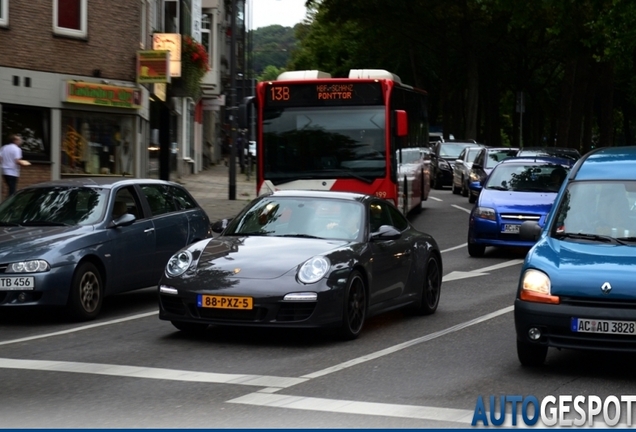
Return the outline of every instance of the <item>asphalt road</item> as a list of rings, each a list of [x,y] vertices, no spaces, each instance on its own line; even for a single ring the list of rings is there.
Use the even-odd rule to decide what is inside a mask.
[[[512,306],[524,251],[488,249],[484,258],[469,258],[465,244],[470,203],[447,190],[433,191],[421,214],[410,218],[417,228],[433,234],[443,252],[444,277],[440,305],[436,315],[418,318],[400,310],[370,319],[358,340],[337,342],[328,333],[316,331],[285,331],[213,327],[202,337],[186,336],[158,318],[154,287],[107,299],[98,321],[70,324],[54,312],[23,311],[0,314],[0,427],[7,428],[389,428],[469,427],[478,396],[533,395],[540,399],[547,395],[616,395],[633,393],[635,355],[550,350],[545,368],[523,369],[517,360]]]

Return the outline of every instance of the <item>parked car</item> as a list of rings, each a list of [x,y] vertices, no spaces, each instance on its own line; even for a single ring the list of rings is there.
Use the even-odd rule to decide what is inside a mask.
[[[432,147],[431,160],[431,179],[432,187],[436,189],[441,189],[445,186],[451,186],[453,182],[453,167],[457,158],[463,149],[467,147],[473,147],[479,145],[473,140],[469,141],[439,141]]]
[[[211,235],[210,222],[205,212],[185,189],[178,184],[159,180],[103,177],[67,179],[38,184],[20,190],[0,205],[0,252],[2,273],[0,277],[0,308],[12,308],[24,306],[66,306],[73,317],[84,320],[95,318],[99,313],[104,297],[117,293],[156,285],[170,257],[180,248]]]
[[[521,227],[521,237],[536,243],[529,252],[522,267],[514,308],[518,358],[524,366],[537,366],[544,363],[549,347],[614,351],[636,351],[636,291],[633,286],[636,276],[636,147],[611,147],[597,149],[583,156],[571,171],[555,202],[554,210],[544,225],[534,222],[524,222]]]
[[[409,202],[405,204],[405,208],[410,208],[409,203],[414,199],[423,201],[427,200],[430,192],[430,152],[428,148],[415,147],[411,148],[406,148],[399,150],[397,155],[398,163],[398,181],[403,183],[404,178],[406,178],[407,190],[409,197]],[[421,210],[421,205],[416,209]]]
[[[476,257],[483,256],[487,246],[510,247],[531,247],[535,241],[520,238],[519,231],[522,221],[532,220],[543,226],[559,189],[572,163],[571,159],[552,158],[540,158],[511,158],[498,163],[488,177],[482,188],[478,182],[471,183],[471,189],[481,190],[476,204],[470,213],[468,235],[468,251],[470,256]]]
[[[455,162],[453,169],[453,179],[452,190],[453,194],[457,194],[461,193],[464,197],[468,196],[470,173],[473,163],[480,150],[485,147],[481,146],[476,147],[467,147],[462,150]]]
[[[469,182],[478,182],[483,183],[495,166],[500,162],[506,159],[517,156],[518,148],[500,147],[491,147],[489,148],[483,148],[476,157],[469,172]],[[471,204],[475,202],[479,193],[478,191],[469,189],[467,195]]]
[[[516,156],[521,157],[546,156],[558,157],[567,158],[577,161],[581,157],[580,152],[576,149],[572,148],[556,147],[524,147],[519,149]]]
[[[343,192],[286,190],[256,198],[223,229],[217,222],[212,229],[223,231],[219,237],[204,240],[183,249],[171,257],[159,285],[159,319],[171,321],[177,329],[188,332],[204,331],[209,324],[287,328],[335,327],[342,338],[353,339],[359,335],[367,317],[399,307],[409,306],[418,314],[427,315],[435,312],[439,304],[442,274],[442,262],[439,248],[433,237],[414,229],[398,209],[386,200],[374,196]]]

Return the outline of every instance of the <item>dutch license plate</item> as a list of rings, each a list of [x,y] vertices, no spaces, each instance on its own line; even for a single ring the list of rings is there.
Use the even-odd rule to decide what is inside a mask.
[[[13,277],[4,276],[0,278],[0,291],[14,291],[35,290],[35,278],[31,276],[27,276]]]
[[[209,295],[198,295],[197,306],[203,308],[235,309],[245,310],[249,310],[253,309],[253,299],[249,297],[219,296]]]
[[[504,224],[502,230],[503,233],[512,233],[514,234],[519,233],[520,227],[520,225],[516,224]]]
[[[629,335],[636,335],[636,322],[629,321],[599,320],[579,318],[571,318],[571,328],[572,332],[587,333],[616,334]]]

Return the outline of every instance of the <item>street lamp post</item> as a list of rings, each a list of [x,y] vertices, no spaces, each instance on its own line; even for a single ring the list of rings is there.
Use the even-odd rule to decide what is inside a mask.
[[[236,94],[236,22],[237,0],[231,0],[231,17],[230,70],[230,117],[231,139],[231,144],[229,165],[229,186],[228,191],[229,193],[228,200],[236,200],[236,166],[237,144],[237,117]]]

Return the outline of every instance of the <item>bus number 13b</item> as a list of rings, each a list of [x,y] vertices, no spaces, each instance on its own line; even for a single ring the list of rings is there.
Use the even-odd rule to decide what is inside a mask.
[[[288,101],[290,98],[289,87],[284,86],[286,87],[272,87],[271,90],[271,99],[275,101]]]

